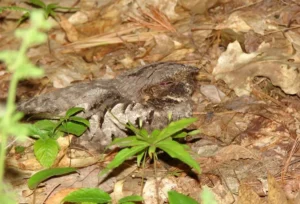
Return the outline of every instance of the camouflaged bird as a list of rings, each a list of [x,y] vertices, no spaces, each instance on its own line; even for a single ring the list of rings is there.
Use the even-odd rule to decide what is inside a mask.
[[[28,115],[34,115],[43,113],[57,115],[63,115],[70,107],[81,107],[86,110],[81,116],[87,118],[90,122],[90,126],[89,131],[82,136],[79,140],[80,145],[89,148],[103,149],[116,137],[126,137],[126,130],[121,123],[126,123],[129,121],[136,125],[139,120],[143,121],[143,127],[151,131],[155,128],[163,128],[168,122],[168,113],[172,112],[172,119],[175,120],[186,117],[190,117],[192,113],[191,102],[191,96],[195,87],[195,76],[199,69],[195,67],[174,63],[154,63],[125,72],[114,79],[108,80],[99,79],[86,83],[80,83],[42,95],[33,98],[18,105],[18,109]]]

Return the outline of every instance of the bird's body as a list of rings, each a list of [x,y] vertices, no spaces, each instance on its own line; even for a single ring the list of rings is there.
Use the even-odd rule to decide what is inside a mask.
[[[80,83],[49,93],[41,95],[20,103],[18,109],[28,115],[43,114],[51,114],[55,115],[62,114],[72,107],[82,107],[86,110],[81,116],[88,119],[91,125],[87,134],[79,140],[82,145],[86,147],[90,143],[101,148],[105,147],[111,142],[114,137],[122,137],[126,136],[125,129],[120,123],[126,123],[129,121],[136,124],[138,120],[142,120],[145,127],[150,130],[164,127],[168,121],[167,113],[172,112],[172,116],[174,120],[186,117],[190,117],[192,112],[190,97],[194,90],[195,74],[199,71],[195,67],[174,63],[156,63],[144,66],[125,72],[114,79],[110,80],[104,80],[100,79],[92,81],[88,83]]]

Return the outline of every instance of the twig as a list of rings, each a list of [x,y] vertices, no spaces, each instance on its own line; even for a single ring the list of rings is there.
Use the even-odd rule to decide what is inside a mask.
[[[46,203],[45,202],[53,192],[54,190],[58,188],[61,184],[59,184],[55,186],[48,194],[45,198],[42,203]]]
[[[250,7],[254,5],[262,2],[264,0],[259,0],[259,1],[252,3],[242,6],[236,8],[230,11],[229,13],[232,13],[238,10],[244,9],[245,8]]]
[[[299,134],[294,142],[293,146],[285,163],[281,174],[281,178],[282,182],[284,182],[284,178],[288,169],[288,167],[290,164],[291,160],[293,156],[296,151],[296,150],[299,145],[299,141],[300,137]]]
[[[287,28],[280,30],[272,31],[268,33],[264,34],[264,36],[275,33],[280,32],[285,32],[291,30],[300,28],[300,24],[299,26],[295,26],[293,27]]]

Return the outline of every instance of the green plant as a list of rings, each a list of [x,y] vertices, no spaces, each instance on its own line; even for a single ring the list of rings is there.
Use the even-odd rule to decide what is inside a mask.
[[[34,152],[37,159],[41,164],[42,166],[47,167],[51,167],[55,160],[59,151],[59,145],[57,141],[58,138],[64,135],[64,133],[70,133],[79,136],[83,134],[89,126],[89,121],[83,118],[76,116],[75,115],[84,110],[83,108],[75,107],[69,109],[64,116],[59,118],[55,120],[41,120],[30,126],[30,131],[29,135],[37,139],[34,144]]]
[[[214,197],[213,193],[209,190],[209,188],[205,186],[202,191],[201,194],[201,200],[203,204],[217,204],[217,202]]]
[[[183,138],[189,135],[199,134],[199,130],[195,130],[190,132],[185,132],[184,129],[193,123],[198,119],[194,118],[187,118],[172,122],[168,126],[161,130],[155,129],[150,135],[145,128],[137,128],[131,123],[124,125],[136,135],[123,138],[118,138],[113,141],[109,146],[115,145],[123,148],[105,168],[105,169],[101,171],[100,175],[102,175],[113,169],[118,167],[126,160],[136,155],[137,157],[137,163],[139,167],[143,158],[143,168],[144,168],[147,155],[154,161],[154,173],[156,179],[156,164],[158,157],[157,150],[159,149],[166,153],[173,158],[178,159],[196,170],[197,174],[201,172],[199,164],[192,158],[188,151],[188,146],[182,144],[176,141],[176,139]],[[158,196],[158,187],[156,187],[156,192]],[[157,195],[157,203],[159,203],[159,199]],[[171,115],[168,115],[169,119],[171,118]],[[141,127],[141,120],[140,125]]]
[[[197,204],[198,202],[190,197],[183,194],[179,193],[175,191],[169,191],[168,194],[168,199],[170,204]],[[217,203],[214,197],[212,192],[206,187],[204,187],[201,193],[201,203],[204,204],[217,204]]]
[[[42,10],[46,19],[50,16],[56,19],[56,12],[72,12],[78,10],[77,8],[72,8],[59,6],[59,4],[55,3],[48,4],[48,5],[43,2],[44,1],[38,0],[30,0],[26,2],[26,3],[34,7],[36,7]],[[5,10],[9,10],[18,11],[25,12],[19,20],[18,23],[19,24],[23,22],[28,19],[32,10],[16,6],[7,6],[5,7],[0,7],[0,13],[4,11]]]
[[[29,125],[23,124],[19,122],[23,115],[22,113],[16,111],[15,98],[17,86],[18,81],[25,78],[30,77],[40,77],[43,75],[43,71],[31,63],[26,56],[26,52],[29,47],[35,45],[39,44],[46,41],[47,36],[39,30],[43,29],[46,30],[50,29],[50,24],[44,20],[42,12],[35,11],[30,14],[31,26],[26,29],[19,29],[15,31],[15,36],[22,39],[21,45],[18,51],[2,51],[0,54],[0,58],[7,66],[7,70],[12,73],[11,81],[10,82],[7,101],[6,105],[6,109],[3,115],[0,119],[0,142],[1,140],[0,149],[0,182],[3,182],[4,170],[4,163],[6,152],[6,148],[8,136],[13,135],[20,140],[26,138],[29,132]],[[12,199],[7,196],[5,190],[5,186],[1,184],[0,187],[0,196],[2,203],[14,203],[7,200]]]
[[[112,203],[112,199],[109,194],[105,192],[98,188],[81,188],[81,189],[74,191],[70,193],[64,198],[62,202],[83,203],[87,203],[87,202],[92,204],[101,203],[109,204]],[[192,198],[183,194],[179,193],[175,191],[172,190],[168,192],[168,199],[170,204],[198,204],[198,202]],[[209,189],[208,188],[204,188],[201,194],[201,203],[206,204],[217,204],[217,203],[213,197],[213,195]],[[118,204],[133,204],[136,202],[142,202],[143,198],[141,196],[135,195],[131,195],[133,196],[128,196],[123,198],[118,201]]]
[[[169,191],[168,194],[168,199],[170,204],[197,204],[199,203],[195,200],[191,198],[190,197],[183,194],[179,193],[175,191]]]
[[[135,136],[129,136],[125,138],[118,138],[113,141],[109,146],[116,145],[123,148],[106,167],[100,174],[104,174],[122,164],[126,160],[130,158],[135,155],[137,155],[137,162],[139,167],[143,158],[144,158],[144,162],[147,155],[154,160],[154,166],[158,157],[157,154],[157,149],[160,149],[172,157],[180,160],[196,170],[200,174],[200,167],[198,163],[192,158],[188,152],[188,146],[181,144],[174,139],[184,138],[188,135],[193,135],[199,133],[199,130],[188,132],[186,132],[183,130],[197,120],[196,118],[186,118],[171,123],[165,128],[161,130],[156,129],[150,134],[143,128],[139,129],[129,122],[126,127],[134,132]]]
[[[72,192],[66,196],[63,200],[63,202],[70,202],[83,203],[87,202],[92,203],[112,203],[112,199],[109,194],[105,192],[98,188],[82,188],[73,192]],[[118,204],[133,204],[136,202],[142,202],[143,198],[141,196],[135,195],[131,195],[133,196],[128,196],[123,198],[118,201]]]
[[[187,146],[183,145],[173,139],[183,138],[189,135],[193,135],[199,133],[199,130],[187,132],[183,130],[197,120],[196,118],[186,118],[171,123],[165,128],[161,130],[154,130],[150,135],[144,128],[137,128],[129,122],[126,127],[134,132],[135,136],[129,136],[125,138],[116,138],[109,146],[116,145],[123,147],[127,147],[120,151],[101,173],[102,174],[119,166],[126,160],[137,154],[137,162],[139,166],[143,158],[145,163],[146,154],[155,161],[158,159],[157,153],[157,149],[161,149],[172,157],[180,160],[187,164],[198,172],[200,173],[200,165],[191,157],[187,151]],[[87,202],[92,203],[111,203],[111,197],[103,191],[97,188],[83,188],[71,193],[64,198],[62,202],[76,202],[83,203]],[[175,192],[169,192],[170,203],[178,199],[183,200],[182,204],[191,202],[198,203],[189,197]],[[129,196],[118,201],[119,204],[134,204],[134,202],[140,202],[144,199],[140,196]],[[140,120],[140,126],[142,124]]]
[[[54,176],[58,176],[67,174],[75,172],[76,170],[75,168],[71,168],[67,167],[68,168],[58,168],[46,169],[38,172],[31,176],[29,180],[28,181],[28,186],[30,189],[34,189],[43,181],[49,178]]]

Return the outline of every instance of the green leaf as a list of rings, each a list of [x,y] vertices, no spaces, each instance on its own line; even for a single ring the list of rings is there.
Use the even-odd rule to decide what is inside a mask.
[[[30,12],[27,12],[21,16],[17,23],[18,26],[28,19],[29,19],[30,16]]]
[[[137,155],[137,166],[140,166],[141,162],[142,159],[146,151],[142,151],[141,153]]]
[[[49,16],[53,16],[51,17],[56,18],[56,16],[57,16],[55,11],[54,10],[50,10],[49,13],[48,17]]]
[[[46,9],[45,13],[46,11],[46,18],[50,17],[49,16],[49,15],[53,17],[54,19],[56,16],[55,10],[58,8],[58,4],[54,3],[51,4],[47,5]]]
[[[42,77],[44,73],[44,71],[36,66],[28,62],[28,63],[23,64],[22,68],[24,69],[19,69],[17,73],[16,71],[15,73],[18,77],[20,79],[24,79],[30,77],[35,78]],[[27,71],[24,71],[25,70]]]
[[[201,193],[201,200],[203,204],[217,204],[217,201],[215,199],[213,194],[208,187],[204,186],[204,187]]]
[[[46,138],[48,139],[41,139],[37,140],[34,144],[34,152],[37,159],[41,164],[42,166],[49,167],[53,164],[55,160],[59,150],[59,146],[56,140],[55,140],[51,138]]]
[[[90,124],[88,120],[84,118],[76,116],[71,116],[69,119],[69,120],[74,122],[81,123],[88,127],[90,126]]]
[[[30,17],[31,23],[32,21],[33,26],[36,26],[34,27],[40,29],[49,30],[51,27],[51,23],[48,22],[43,16],[43,12],[39,11],[32,11]],[[44,33],[39,32],[37,33],[42,34],[46,35]]]
[[[152,135],[150,136],[155,138],[160,134],[161,130],[155,129],[154,129],[151,134]]]
[[[156,150],[156,146],[150,146],[148,152],[149,157],[152,159],[153,158],[153,154],[154,154]]]
[[[161,149],[171,156],[172,158],[176,158],[180,160],[196,170],[199,174],[201,171],[199,164],[190,156],[190,155],[181,144],[175,141],[171,140],[166,140],[159,142],[157,145],[157,147]]]
[[[126,123],[126,127],[132,131],[138,136],[139,136],[143,137],[140,131],[141,130],[137,128],[129,121],[127,125]]]
[[[168,194],[169,203],[172,204],[197,204],[199,203],[195,200],[187,196],[182,194],[175,191],[169,191]]]
[[[146,129],[142,128],[140,131],[141,136],[145,138],[148,138],[149,136],[149,135]]]
[[[64,133],[61,131],[58,130],[53,133],[52,131],[51,134],[49,136],[53,139],[57,140],[59,138],[64,136]]]
[[[39,0],[30,0],[29,3],[30,3],[41,8],[45,9],[46,7],[46,5],[43,1]]]
[[[129,137],[121,138],[117,138],[113,140],[109,146],[118,145],[116,146],[122,147],[126,147],[142,145],[147,145],[149,144],[144,141],[138,140],[136,136],[127,136]]]
[[[66,133],[75,134],[73,135],[79,136],[81,135],[86,131],[87,127],[86,125],[85,127],[85,124],[75,122],[71,121],[67,121],[69,122],[62,123],[62,124],[58,129]]]
[[[124,161],[130,158],[146,148],[149,145],[139,145],[141,146],[136,146],[131,148],[127,148],[123,149],[119,152],[117,154],[111,162],[106,166],[104,170],[101,171],[100,175],[102,175],[115,168],[122,164]]]
[[[19,154],[24,153],[25,149],[25,147],[23,146],[15,146],[15,152]]]
[[[12,50],[10,51],[6,50],[5,51],[1,51],[0,54],[0,60],[5,62],[7,66],[7,69],[11,72],[15,71],[15,68],[17,67],[11,66],[14,64],[16,57],[17,59],[18,53],[19,52]]]
[[[197,134],[201,133],[201,130],[197,129],[195,130],[191,130],[193,131],[188,132],[188,135],[193,136],[193,135],[197,135]]]
[[[193,123],[198,119],[196,118],[187,118],[172,122],[167,126],[167,127],[163,129],[157,137],[157,140],[155,142],[161,141],[167,138],[172,136],[174,134],[183,129],[187,127]]]
[[[16,6],[3,6],[5,7],[0,7],[0,13],[1,13],[6,10],[10,10],[24,12],[29,12],[29,10],[25,8]]]
[[[189,134],[185,132],[180,132],[176,134],[172,137],[175,138],[183,138],[187,136]]]
[[[158,137],[161,131],[161,130],[156,129],[152,131],[150,137],[148,139],[149,143],[153,144],[154,142],[158,140]]]
[[[19,141],[20,140],[23,140],[27,138],[29,131],[30,124],[24,124],[19,122],[19,121],[23,116],[23,114],[19,112],[16,112],[11,115],[11,118],[8,118],[4,116],[3,118],[0,118],[0,130],[1,134],[13,135],[17,137]]]
[[[80,112],[84,111],[84,108],[78,107],[72,107],[74,108],[70,108],[69,111],[68,109],[65,115],[68,117],[66,118],[68,118],[79,113]]]
[[[83,188],[72,192],[66,196],[63,200],[63,202],[74,202],[79,203],[84,202],[103,203],[107,203],[111,201],[111,198],[109,194],[103,191],[98,188]]]
[[[37,139],[41,138],[44,139],[49,138],[49,131],[42,130],[38,128],[34,125],[30,125],[29,127],[29,131],[28,135],[32,137]]]
[[[40,171],[36,173],[32,176],[29,178],[28,183],[28,187],[31,189],[35,189],[40,183],[49,178],[54,176],[58,176],[74,172],[77,170],[74,168],[53,168],[51,169],[47,169]]]
[[[80,10],[80,8],[65,7],[61,6],[58,5],[56,9],[56,10],[60,10],[60,12],[64,12],[61,10],[67,10],[67,12],[74,12]]]
[[[50,120],[40,120],[35,123],[34,124],[35,127],[39,129],[44,130],[53,131],[57,124],[58,123]]]
[[[138,202],[143,201],[143,197],[142,197],[138,195],[130,195],[132,196],[128,196],[124,197],[117,202],[120,204],[122,204],[126,202]]]
[[[43,33],[41,33],[37,30],[35,30],[19,29],[15,31],[15,35],[18,39],[19,38],[23,39],[25,45],[29,47],[35,45],[40,44],[46,41],[47,37],[47,35]],[[36,67],[37,66],[31,65],[32,67]],[[32,36],[35,36],[35,38],[32,38]],[[29,75],[32,73],[26,73]],[[24,66],[24,65],[28,66],[27,64],[22,65]],[[28,59],[26,58],[25,58],[26,60]],[[29,64],[29,60],[28,63]]]
[[[134,204],[136,203],[132,202],[128,201],[130,202],[124,202],[121,204]]]

